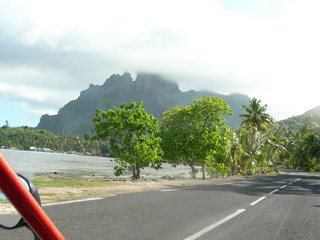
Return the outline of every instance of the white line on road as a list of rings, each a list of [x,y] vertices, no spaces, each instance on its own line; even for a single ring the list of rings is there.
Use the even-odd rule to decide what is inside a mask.
[[[187,188],[182,188],[172,189],[168,189],[160,190],[163,192],[169,192],[174,191],[185,190],[193,188],[194,187],[185,187]]]
[[[162,192],[166,192],[177,191],[181,189],[166,189],[165,190],[161,190]]]
[[[252,206],[253,206],[259,202],[266,198],[266,196],[265,196],[263,197],[262,197],[255,201],[250,204]]]
[[[233,182],[228,182],[226,183],[216,184],[217,186],[228,185],[233,184]]]
[[[208,232],[219,226],[233,218],[237,216],[243,212],[247,210],[245,209],[239,209],[234,213],[211,225],[203,229],[196,233],[185,239],[183,240],[193,240],[197,239]],[[278,189],[276,189],[270,192],[269,194],[272,194],[294,183],[295,182],[300,180],[301,179],[297,179],[287,184],[282,186]],[[253,206],[266,198],[266,196],[264,196],[249,204],[252,206]],[[181,189],[169,189],[165,190],[161,190],[164,191],[172,191],[183,190]],[[232,182],[227,182],[229,183],[215,184],[218,185],[225,185],[232,184]]]
[[[93,201],[97,200],[101,200],[104,198],[92,198],[88,199],[83,199],[77,200],[67,201],[63,201],[50,203],[42,204],[42,206],[51,206],[60,205],[74,203],[80,202]]]
[[[243,212],[247,210],[245,209],[239,209],[234,213],[211,225],[203,229],[191,236],[185,239],[186,240],[194,240],[200,237],[206,233],[221,225],[226,222],[242,213]]]
[[[271,192],[268,194],[272,194],[280,190],[278,189],[276,189]]]

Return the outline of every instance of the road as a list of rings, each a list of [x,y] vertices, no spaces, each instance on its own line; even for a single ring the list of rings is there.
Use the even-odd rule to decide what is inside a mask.
[[[309,174],[293,172],[287,175],[260,177],[255,177],[219,185],[203,185],[159,191],[151,191],[139,193],[131,193],[103,199],[49,206],[45,206],[44,209],[67,239],[110,239],[115,240],[119,239],[146,240],[157,239],[176,240],[235,239],[239,240],[250,239],[256,240],[263,239],[320,239],[320,200],[319,196],[320,190],[320,176],[315,174]],[[0,231],[0,239],[32,239],[32,235],[25,228],[13,231]]]

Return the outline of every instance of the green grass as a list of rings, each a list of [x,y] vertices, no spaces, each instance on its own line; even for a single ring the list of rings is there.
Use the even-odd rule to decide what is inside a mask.
[[[36,179],[32,181],[34,185],[38,188],[45,187],[84,187],[97,186],[116,185],[121,184],[117,182],[114,182],[98,181],[80,180],[38,180]]]
[[[55,193],[43,193],[42,192],[41,197],[52,197],[58,195]]]

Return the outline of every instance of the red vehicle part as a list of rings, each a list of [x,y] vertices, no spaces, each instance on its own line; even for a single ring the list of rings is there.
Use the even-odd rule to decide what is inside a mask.
[[[0,189],[8,199],[13,205],[30,227],[36,234],[40,239],[49,240],[59,240],[65,239],[32,195],[26,188],[17,175],[2,153],[0,151]]]

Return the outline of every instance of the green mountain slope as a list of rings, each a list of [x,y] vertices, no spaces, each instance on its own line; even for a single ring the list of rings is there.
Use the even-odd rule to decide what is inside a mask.
[[[226,101],[234,112],[233,117],[227,119],[227,125],[239,127],[241,120],[238,116],[242,113],[242,109],[241,104],[248,105],[250,100],[248,96],[241,94],[222,95],[217,93],[200,91],[194,91],[182,92],[177,84],[169,81],[163,78],[159,75],[142,73],[137,75],[135,82],[129,73],[125,73],[122,75],[114,74],[100,86],[91,84],[89,88],[81,92],[79,97],[75,100],[71,101],[59,110],[58,114],[50,116],[46,114],[42,116],[36,129],[42,129],[49,130],[57,134],[83,134],[85,133],[92,134],[92,118],[94,117],[96,107],[106,111],[114,106],[118,107],[123,103],[127,103],[143,101],[145,110],[160,119],[163,112],[176,105],[185,106],[191,104],[195,98],[206,96],[216,96],[220,97]]]
[[[303,114],[296,116],[291,117],[287,119],[276,122],[282,127],[286,127],[291,130],[294,131],[300,130],[299,129],[300,127],[302,122],[308,117],[312,117],[318,125],[319,127],[320,125],[320,106],[318,106],[308,111]]]

